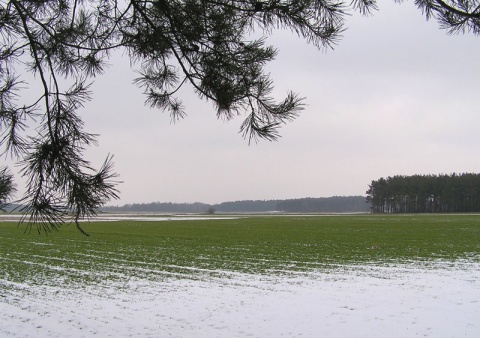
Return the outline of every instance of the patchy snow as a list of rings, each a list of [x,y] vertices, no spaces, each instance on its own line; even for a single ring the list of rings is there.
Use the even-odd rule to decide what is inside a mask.
[[[239,216],[219,216],[203,215],[193,214],[181,216],[175,214],[159,216],[158,213],[144,214],[131,213],[122,214],[116,213],[114,214],[100,214],[88,220],[84,219],[85,222],[92,221],[98,222],[101,221],[123,221],[127,220],[144,221],[150,221],[154,222],[163,221],[204,220],[226,220],[242,218]],[[0,214],[0,221],[12,221],[16,222],[21,221],[24,216],[20,214]],[[67,217],[64,219],[68,222],[69,218]]]
[[[480,337],[480,262],[429,267],[412,264],[386,267],[372,266],[353,266],[327,272],[320,271],[303,274],[281,276],[277,275],[219,274],[201,279],[166,278],[162,280],[130,279],[120,284],[106,282],[98,285],[81,287],[53,286],[30,285],[15,283],[0,278],[0,337],[242,337]]]

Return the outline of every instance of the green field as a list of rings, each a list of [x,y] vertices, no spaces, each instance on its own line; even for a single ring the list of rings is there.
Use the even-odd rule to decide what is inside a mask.
[[[480,258],[480,215],[349,215],[343,216],[250,216],[234,219],[148,222],[134,221],[100,222],[85,224],[84,229],[92,236],[88,238],[80,234],[73,225],[66,225],[59,231],[47,235],[34,232],[24,233],[25,226],[6,222],[0,223],[0,279],[10,282],[34,285],[79,285],[88,285],[102,283],[106,281],[119,282],[136,278],[144,280],[159,280],[167,278],[190,278],[223,277],[237,273],[255,274],[261,276],[280,274],[297,274],[312,271],[328,271],[342,266],[408,264],[415,262],[424,266],[440,261],[448,264],[466,260],[478,262]]]

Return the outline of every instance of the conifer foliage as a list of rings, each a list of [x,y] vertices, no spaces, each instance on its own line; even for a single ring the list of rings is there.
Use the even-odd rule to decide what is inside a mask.
[[[16,188],[13,182],[13,176],[9,170],[5,167],[1,167],[0,170],[0,211],[4,211],[9,202],[12,198],[12,194],[16,192]]]
[[[370,204],[372,213],[420,213],[443,212],[480,212],[480,174],[465,173],[463,174],[437,175],[393,176],[372,181],[367,192],[367,200]]]

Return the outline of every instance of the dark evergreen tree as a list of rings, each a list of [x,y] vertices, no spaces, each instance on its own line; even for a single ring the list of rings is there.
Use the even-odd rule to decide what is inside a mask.
[[[480,211],[480,174],[467,173],[459,174],[454,174],[448,175],[428,175],[398,176],[390,177],[372,181],[367,192],[367,200],[373,213],[409,213],[442,212],[476,212]]]

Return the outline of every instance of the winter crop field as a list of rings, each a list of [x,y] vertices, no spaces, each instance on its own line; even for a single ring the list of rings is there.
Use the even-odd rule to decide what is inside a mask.
[[[0,222],[0,337],[282,337],[409,337],[420,336],[443,337],[480,337],[480,215],[351,215],[299,216],[241,216],[229,219],[222,218],[155,221],[126,220],[84,224],[84,228],[91,236],[87,238],[70,225],[50,234],[24,233],[25,227],[12,222]]]

